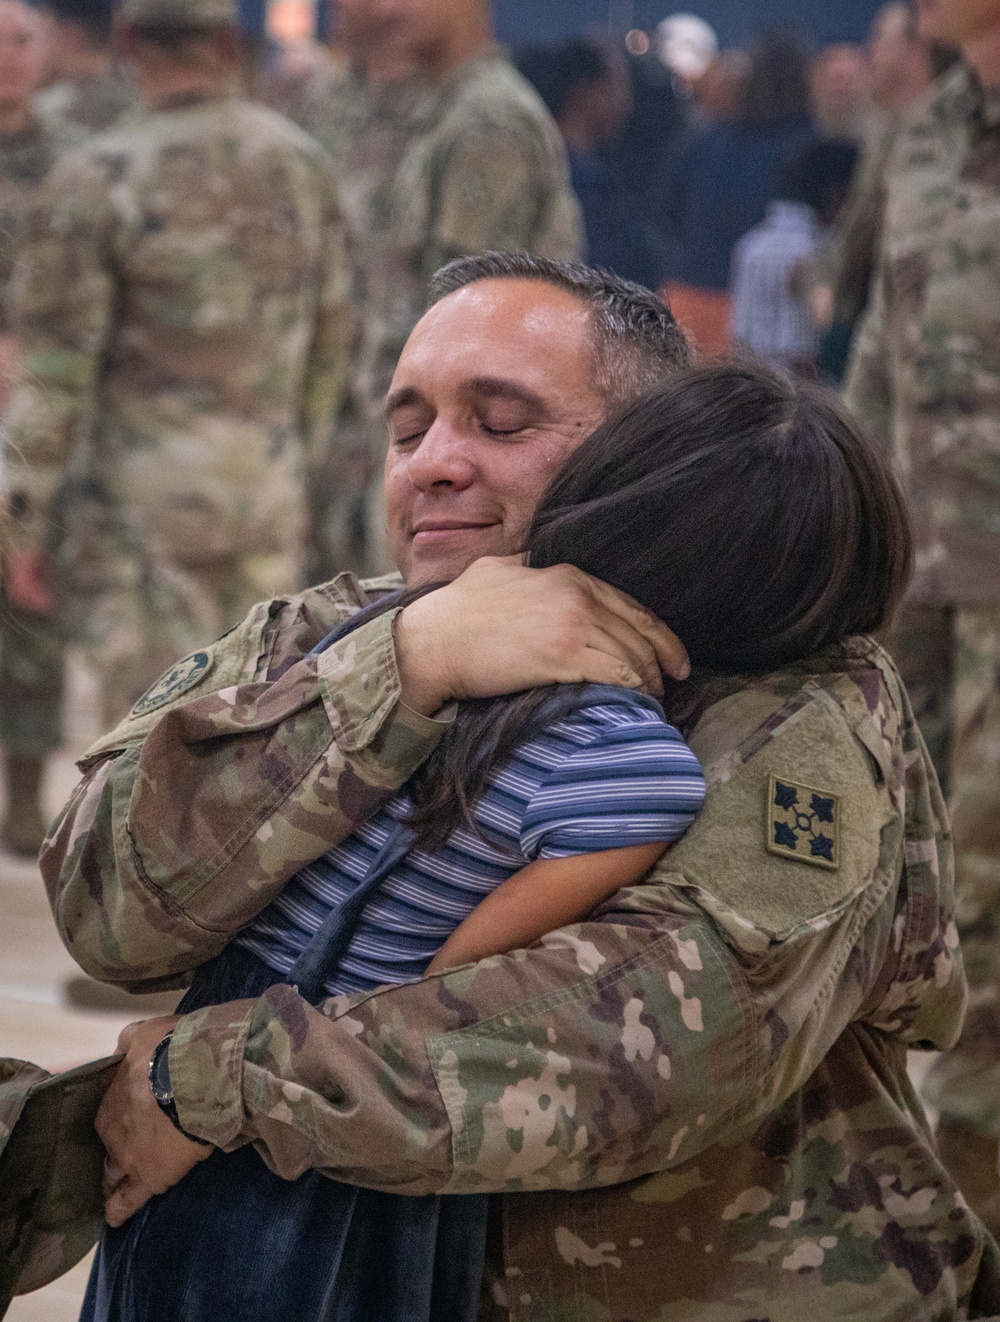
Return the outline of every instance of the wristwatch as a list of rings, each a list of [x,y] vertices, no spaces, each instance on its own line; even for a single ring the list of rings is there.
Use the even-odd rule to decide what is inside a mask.
[[[209,1142],[186,1131],[181,1125],[170,1079],[168,1050],[173,1035],[171,1031],[157,1045],[149,1062],[149,1083],[151,1092],[156,1103],[178,1131],[188,1139],[206,1146],[212,1146]]]

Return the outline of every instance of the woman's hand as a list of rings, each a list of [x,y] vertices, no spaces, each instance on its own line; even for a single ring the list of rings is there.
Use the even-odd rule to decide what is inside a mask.
[[[450,699],[497,696],[552,683],[593,682],[635,688],[661,697],[663,672],[677,679],[685,679],[691,670],[684,647],[666,626],[631,598],[568,564],[544,569],[526,568],[519,557],[485,557],[475,562],[453,582],[417,600],[402,611],[396,623],[397,660],[403,687],[403,702],[429,715]]]

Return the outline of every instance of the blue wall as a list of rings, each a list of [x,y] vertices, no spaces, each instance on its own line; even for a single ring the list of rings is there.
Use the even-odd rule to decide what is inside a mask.
[[[606,26],[610,9],[620,14],[632,10],[635,26],[650,27],[666,15],[680,11],[696,13],[714,25],[724,46],[744,44],[763,23],[793,20],[808,30],[817,42],[862,39],[880,0],[675,0],[577,0],[494,0],[498,30],[502,40],[510,42],[554,39],[591,26]]]

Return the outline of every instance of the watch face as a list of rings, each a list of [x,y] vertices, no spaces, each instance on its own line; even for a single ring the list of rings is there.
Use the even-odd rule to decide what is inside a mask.
[[[154,1097],[158,1104],[162,1105],[173,1101],[173,1096],[169,1072],[168,1051],[170,1038],[169,1036],[158,1044],[151,1059],[149,1074],[150,1088]]]

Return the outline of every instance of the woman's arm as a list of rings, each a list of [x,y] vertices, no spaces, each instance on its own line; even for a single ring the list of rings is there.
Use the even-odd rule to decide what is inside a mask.
[[[530,946],[547,933],[581,921],[599,904],[620,889],[638,882],[660,859],[670,846],[665,841],[582,855],[534,861],[515,873],[480,903],[447,940],[426,970],[430,974]]]

